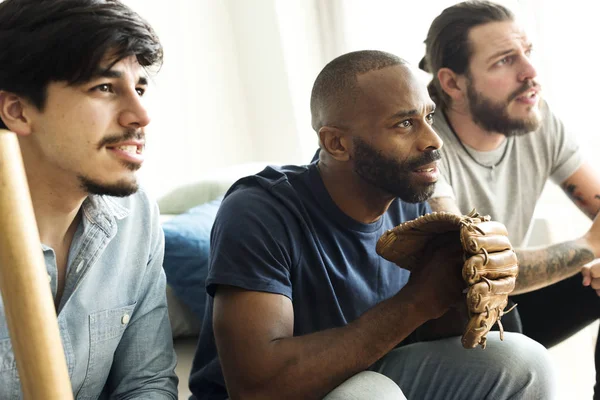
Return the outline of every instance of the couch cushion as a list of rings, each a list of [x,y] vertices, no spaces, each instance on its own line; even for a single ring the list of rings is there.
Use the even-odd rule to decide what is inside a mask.
[[[210,243],[210,232],[217,212],[222,200],[222,196],[214,200],[197,206],[164,222],[162,226],[165,234],[165,249],[164,268],[168,283],[176,296],[196,314],[201,321],[206,301],[205,282],[207,274]]]
[[[213,200],[225,194],[231,185],[240,178],[249,175],[255,174],[262,170],[268,165],[278,165],[273,163],[261,162],[254,162],[250,163],[239,164],[227,167],[223,167],[207,172],[202,176],[193,182],[178,186],[158,199],[158,203],[161,214],[180,214],[193,207]]]

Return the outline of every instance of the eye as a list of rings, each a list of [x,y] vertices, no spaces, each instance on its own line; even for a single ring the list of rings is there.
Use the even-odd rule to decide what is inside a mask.
[[[525,55],[528,57],[530,57],[533,51],[533,48],[530,48],[525,51]]]
[[[512,63],[513,56],[508,56],[503,58],[497,62],[497,65],[508,65]]]
[[[426,120],[430,125],[433,124],[434,120],[434,114],[433,112],[431,113],[426,116]]]
[[[97,91],[109,93],[113,93],[113,88],[112,84],[103,83],[92,88],[93,91]]]
[[[145,94],[146,90],[145,88],[141,87],[140,88],[136,88],[136,91],[140,97],[141,97]]]
[[[413,124],[411,120],[404,120],[402,121],[395,126],[403,128],[408,128],[412,126]]]

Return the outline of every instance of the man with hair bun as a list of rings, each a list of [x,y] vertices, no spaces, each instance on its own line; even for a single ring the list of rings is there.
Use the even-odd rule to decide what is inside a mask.
[[[433,126],[444,142],[440,166],[441,174],[435,192],[429,202],[434,211],[449,211],[463,214],[475,207],[479,212],[505,224],[515,247],[523,246],[531,226],[535,206],[548,179],[558,184],[570,198],[593,222],[588,232],[578,239],[536,249],[518,248],[519,276],[511,301],[519,306],[502,318],[505,330],[521,332],[547,347],[554,346],[598,319],[600,312],[600,264],[592,261],[600,256],[600,220],[597,216],[600,205],[600,177],[590,164],[584,161],[578,146],[542,96],[542,89],[531,56],[533,44],[508,8],[488,1],[466,1],[447,8],[431,23],[425,42],[427,55],[419,65],[433,75],[428,91],[439,108]],[[596,378],[595,399],[600,399],[600,349],[596,343]]]

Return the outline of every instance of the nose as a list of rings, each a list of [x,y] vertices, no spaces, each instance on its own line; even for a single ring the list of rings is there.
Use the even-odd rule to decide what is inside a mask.
[[[532,80],[537,77],[537,72],[531,60],[527,57],[523,57],[523,61],[522,61],[520,69],[518,78],[520,82],[523,82],[527,80]]]
[[[150,117],[148,112],[143,103],[142,99],[136,90],[132,90],[132,93],[129,93],[124,100],[123,108],[119,115],[119,122],[121,126],[131,128],[141,128],[147,126],[150,122]]]
[[[439,135],[435,131],[431,125],[425,123],[424,131],[419,135],[418,142],[418,150],[424,152],[422,151],[438,150],[442,148],[443,142]]]

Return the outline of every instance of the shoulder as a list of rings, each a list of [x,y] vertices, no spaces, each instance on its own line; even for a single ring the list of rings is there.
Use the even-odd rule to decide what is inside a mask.
[[[311,166],[285,165],[287,166],[268,166],[257,174],[247,176],[240,179],[234,183],[226,195],[226,197],[231,193],[240,189],[254,186],[263,188],[269,190],[276,186],[290,184],[296,180],[301,179],[307,175]]]
[[[130,235],[134,232],[139,241],[149,240],[153,243],[162,243],[163,233],[160,224],[160,214],[158,206],[155,200],[141,187],[136,193],[126,197],[98,196],[96,200],[104,203],[103,209],[109,220],[115,221],[118,227],[117,235],[125,234]]]
[[[275,208],[282,208],[283,203],[289,205],[294,203],[298,198],[299,194],[296,186],[307,181],[310,166],[301,166],[289,165],[280,167],[269,166],[257,174],[247,176],[235,182],[225,195],[222,208],[244,211],[252,210],[252,212],[263,210],[266,205]]]
[[[559,145],[568,137],[567,133],[562,122],[559,118],[552,110],[549,105],[545,100],[541,100],[539,105],[541,122],[537,130],[524,135],[515,136],[514,139],[517,146],[522,148],[527,147],[531,153],[545,151],[550,158],[554,153]]]
[[[533,135],[535,136],[539,136],[539,140],[547,139],[546,140],[558,138],[564,134],[564,127],[562,122],[558,116],[553,112],[549,105],[545,100],[541,100],[540,104],[541,124],[539,130],[543,134],[539,135]]]

